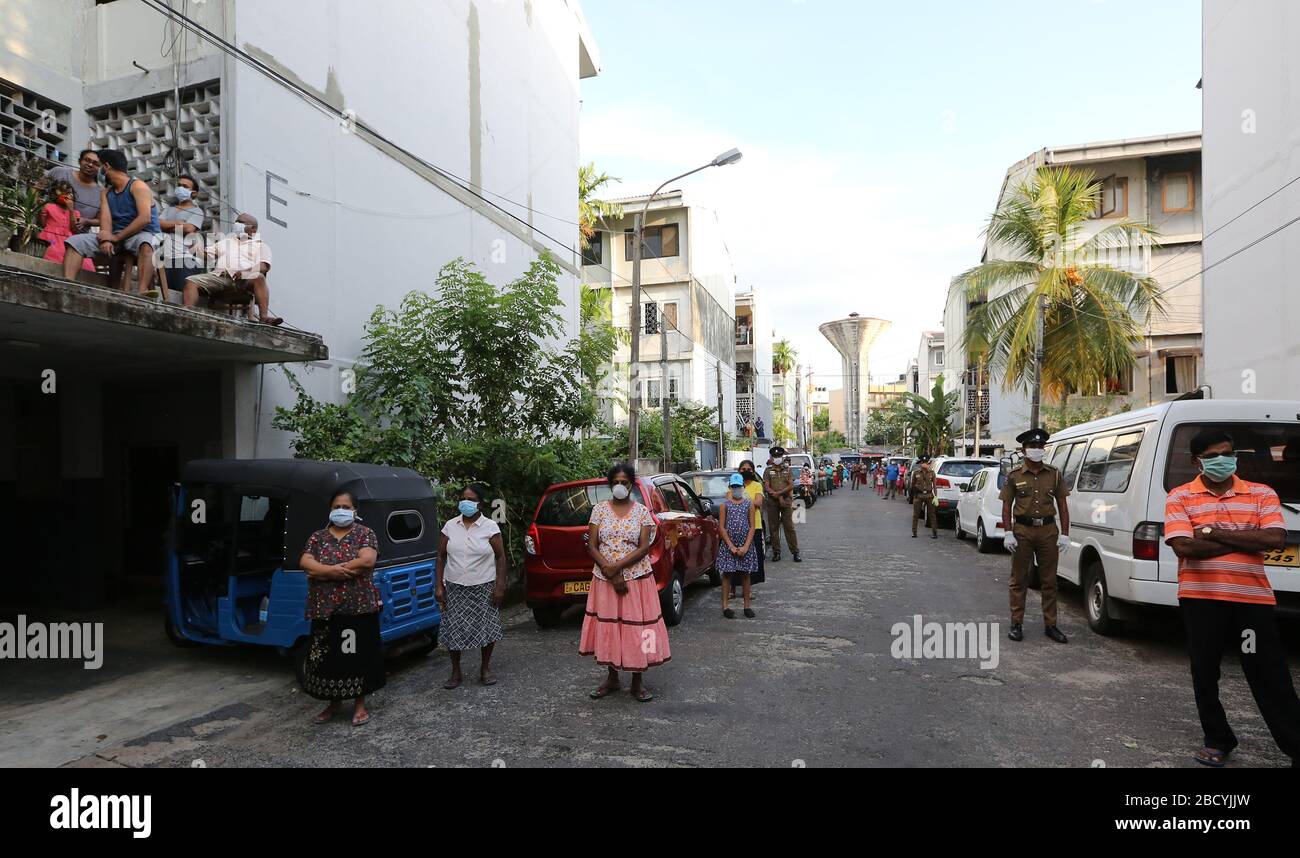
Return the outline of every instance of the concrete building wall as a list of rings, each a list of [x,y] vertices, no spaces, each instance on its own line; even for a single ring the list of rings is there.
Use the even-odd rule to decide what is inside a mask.
[[[330,3],[307,12],[302,3],[240,3],[235,6],[234,32],[239,45],[357,120],[425,160],[485,191],[519,221],[453,187],[422,164],[395,152],[244,65],[234,66],[227,98],[236,204],[260,217],[264,237],[274,249],[273,307],[295,326],[323,333],[331,349],[331,365],[308,370],[302,380],[314,394],[335,400],[341,396],[340,375],[359,356],[363,323],[377,304],[395,305],[408,290],[435,291],[436,270],[452,259],[464,256],[498,284],[520,276],[541,250],[552,252],[566,268],[560,283],[570,335],[576,335],[578,314],[576,232],[570,225],[576,197],[578,84],[578,22],[568,5],[447,2],[414,5],[391,0],[368,4]],[[258,453],[286,450],[289,439],[268,426],[275,407],[293,401],[287,382],[279,374],[267,378]],[[418,58],[419,73],[402,73],[393,58]]]
[[[1289,0],[1253,0],[1249,3],[1206,0],[1203,4],[1203,101],[1205,148],[1205,265],[1216,266],[1204,274],[1206,380],[1216,398],[1298,398],[1300,389],[1300,291],[1295,286],[1300,254],[1300,234],[1294,226],[1229,259],[1229,255],[1300,215],[1300,187],[1290,186],[1260,204],[1300,173],[1300,113],[1296,109],[1296,92],[1300,82],[1300,60],[1293,48],[1300,35],[1300,7]]]

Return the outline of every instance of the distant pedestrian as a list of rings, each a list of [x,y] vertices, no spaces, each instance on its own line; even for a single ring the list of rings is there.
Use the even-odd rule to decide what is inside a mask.
[[[379,615],[383,603],[371,577],[378,557],[378,538],[373,530],[357,521],[355,496],[347,490],[336,492],[330,501],[329,526],[311,534],[298,563],[307,576],[307,617],[311,622],[311,635],[305,655],[303,688],[313,697],[330,702],[314,719],[319,725],[333,719],[345,698],[354,699],[353,726],[361,726],[370,720],[364,697],[382,688],[386,681]]]
[[[729,606],[730,589],[737,578],[742,581],[745,618],[753,618],[755,614],[751,607],[751,574],[757,570],[758,564],[754,524],[754,505],[746,495],[744,477],[738,473],[732,475],[729,481],[729,496],[722,501],[718,512],[720,532],[720,539],[715,562],[717,571],[723,576],[722,599],[723,616],[728,619],[735,619],[735,613]]]
[[[917,523],[919,519],[932,529],[932,539],[937,539],[937,511],[935,507],[935,475],[930,466],[930,456],[920,456],[913,478],[913,511],[911,525],[913,538],[917,538]]]
[[[607,668],[607,678],[589,697],[600,699],[621,688],[619,670],[632,673],[631,696],[639,702],[648,702],[656,696],[642,685],[645,670],[671,660],[670,648],[652,568],[647,556],[651,548],[651,531],[655,523],[647,507],[631,498],[637,475],[631,465],[623,463],[614,465],[606,476],[614,499],[597,503],[591,515],[587,541],[588,552],[595,565],[578,647],[581,656],[594,656],[598,664]]]
[[[1023,639],[1022,623],[1025,609],[1027,580],[1031,567],[1036,564],[1041,582],[1042,609],[1046,636],[1058,643],[1067,643],[1067,638],[1057,626],[1057,569],[1060,553],[1069,549],[1069,510],[1066,502],[1069,490],[1059,470],[1044,462],[1046,443],[1051,436],[1042,428],[1034,428],[1017,436],[1026,460],[1010,472],[1000,494],[1003,505],[1004,546],[1013,553],[1009,585],[1011,621],[1008,637],[1015,642]]]
[[[481,484],[471,484],[463,490],[458,506],[460,515],[448,521],[442,529],[436,578],[435,597],[442,608],[440,636],[450,653],[451,675],[442,687],[451,691],[462,685],[461,652],[478,648],[481,653],[479,684],[490,687],[497,682],[489,669],[495,643],[504,637],[498,610],[504,600],[508,565],[500,529],[496,522],[482,515],[481,510],[487,491]]]
[[[887,499],[893,499],[896,495],[897,487],[899,480],[899,466],[897,462],[892,462],[887,466],[885,477],[887,485]]]
[[[882,465],[878,465],[876,469],[875,478],[875,486],[878,497],[884,497],[885,491],[885,472]]]
[[[1192,438],[1189,451],[1201,470],[1199,477],[1172,490],[1167,497],[1164,537],[1179,559],[1178,594],[1186,635],[1195,699],[1204,735],[1204,746],[1193,757],[1200,764],[1221,768],[1238,744],[1219,698],[1218,687],[1222,654],[1226,646],[1239,647],[1241,666],[1260,713],[1279,748],[1292,759],[1293,767],[1300,764],[1300,704],[1289,669],[1287,651],[1279,636],[1275,615],[1276,599],[1263,561],[1265,553],[1285,548],[1288,534],[1277,493],[1272,488],[1236,477],[1238,455],[1232,437],[1225,431],[1206,429]]]

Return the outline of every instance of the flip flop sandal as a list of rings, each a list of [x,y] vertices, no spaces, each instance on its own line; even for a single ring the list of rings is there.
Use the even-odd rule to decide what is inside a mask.
[[[1195,753],[1194,758],[1197,763],[1210,767],[1221,768],[1225,766],[1231,751],[1223,751],[1207,747],[1205,747]]]
[[[632,695],[633,699],[640,703],[646,703],[656,698],[655,695],[647,689],[642,688],[640,694],[633,693]]]
[[[463,681],[459,681],[455,682],[449,680],[442,685],[444,690],[454,690],[460,687]]]
[[[496,685],[498,681],[495,677],[490,677],[486,679],[480,677],[480,684],[483,686],[488,687]]]
[[[323,725],[330,722],[338,714],[338,710],[334,710],[327,714],[323,713],[316,715],[313,719],[313,724],[318,725]]]
[[[372,717],[371,713],[367,713],[364,718],[357,720],[354,715],[352,722],[352,727],[359,727],[369,723]]]
[[[602,685],[595,690],[589,693],[589,697],[594,700],[602,699],[615,691],[620,690],[621,686],[608,686]]]
[[[745,618],[755,618],[756,614],[751,608],[747,608],[743,611]]]
[[[728,619],[735,619],[735,611],[729,608],[723,611],[723,616]]]

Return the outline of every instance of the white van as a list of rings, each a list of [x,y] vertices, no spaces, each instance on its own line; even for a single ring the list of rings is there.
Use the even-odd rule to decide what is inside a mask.
[[[1071,494],[1069,500],[1071,549],[1060,558],[1059,575],[1083,587],[1089,627],[1102,635],[1117,632],[1123,621],[1136,618],[1132,605],[1177,605],[1178,558],[1163,541],[1165,501],[1169,490],[1194,479],[1200,471],[1189,450],[1190,438],[1207,427],[1229,432],[1239,453],[1239,477],[1271,486],[1279,495],[1289,536],[1287,549],[1266,556],[1270,582],[1277,596],[1279,614],[1300,612],[1300,401],[1186,400],[1125,413],[1062,430],[1050,438],[1047,460],[1061,471]]]
[[[788,452],[785,457],[785,464],[794,467],[800,467],[813,468],[814,464],[812,454],[799,452],[791,453]]]

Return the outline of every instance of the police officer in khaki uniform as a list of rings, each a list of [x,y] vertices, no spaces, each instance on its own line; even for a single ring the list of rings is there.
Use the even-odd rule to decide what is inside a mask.
[[[1045,447],[1050,435],[1040,427],[1023,433],[1016,439],[1022,446],[1025,461],[1010,472],[1000,495],[1003,505],[1004,546],[1013,553],[1010,585],[1011,626],[1007,637],[1014,641],[1024,640],[1022,626],[1025,610],[1027,577],[1036,557],[1041,583],[1042,610],[1046,636],[1059,643],[1066,644],[1067,638],[1057,627],[1057,570],[1059,554],[1069,548],[1069,516],[1066,501],[1069,491],[1058,469],[1044,463]]]
[[[784,448],[778,446],[771,449],[772,463],[767,467],[763,478],[767,524],[765,530],[769,531],[772,545],[772,562],[780,561],[780,536],[783,529],[794,561],[802,563],[793,520],[793,504],[794,482],[792,470],[784,458],[786,454]]]
[[[917,519],[927,522],[932,531],[932,539],[938,539],[937,524],[937,510],[934,505],[935,491],[935,474],[931,466],[931,456],[920,456],[912,480],[913,509],[911,526],[913,539],[917,537]]]

